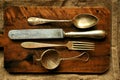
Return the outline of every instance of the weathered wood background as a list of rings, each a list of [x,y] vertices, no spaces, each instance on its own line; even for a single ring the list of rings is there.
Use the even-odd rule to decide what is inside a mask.
[[[112,44],[111,51],[111,59],[110,70],[106,73],[101,75],[93,74],[75,74],[56,74],[52,75],[52,74],[47,75],[43,74],[20,74],[16,75],[10,74],[4,69],[4,55],[2,47],[0,50],[0,80],[49,80],[47,79],[52,80],[119,80],[120,78],[119,74],[120,72],[119,66],[120,54],[119,55],[120,49],[119,50],[120,44],[120,40],[119,42],[120,36],[119,37],[120,31],[119,29],[120,25],[120,16],[118,15],[120,12],[120,10],[118,9],[120,6],[120,0],[19,0],[21,1],[15,0],[0,0],[0,32],[1,34],[3,30],[2,31],[3,24],[4,26],[3,13],[4,9],[8,6],[14,6],[12,5],[21,6],[53,6],[60,6],[71,7],[75,6],[79,7],[90,6],[95,6],[102,5],[108,7],[112,12],[112,25],[111,23],[112,29],[112,41],[111,46]]]

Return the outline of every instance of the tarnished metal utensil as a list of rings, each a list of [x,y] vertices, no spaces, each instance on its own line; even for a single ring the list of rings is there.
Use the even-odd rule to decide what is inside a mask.
[[[62,29],[22,29],[20,30],[10,30],[8,34],[9,38],[12,39],[54,39],[67,37],[74,38],[82,38],[80,37],[85,38],[83,37],[88,38],[101,39],[105,37],[106,34],[105,31],[101,30],[85,31],[86,32],[69,32],[65,33]]]
[[[80,15],[76,15],[72,20],[54,20],[46,19],[35,17],[29,17],[28,20],[27,20],[30,25],[35,25],[48,23],[53,22],[72,22],[75,26],[76,27],[82,29],[90,28],[91,27],[96,25],[98,21],[98,18],[95,16],[91,14],[78,14]]]
[[[22,47],[27,48],[39,48],[52,47],[66,47],[70,50],[94,50],[95,48],[95,44],[91,42],[75,41],[69,41],[65,44],[54,44],[46,43],[32,42],[22,42],[21,45]]]
[[[45,51],[44,51],[41,56],[40,58],[36,59],[36,61],[40,61],[42,66],[47,69],[50,70],[52,70],[58,67],[59,66],[61,61],[64,60],[80,60],[86,62],[89,60],[89,54],[85,52],[82,53],[76,56],[67,58],[61,58],[58,52],[54,49],[49,49]],[[79,58],[80,57],[84,55],[87,54],[87,58],[85,59],[84,60]]]

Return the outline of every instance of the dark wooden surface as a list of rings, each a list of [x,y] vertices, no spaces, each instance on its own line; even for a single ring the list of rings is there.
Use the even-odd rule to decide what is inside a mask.
[[[0,80],[18,80],[32,80],[30,79],[37,80],[41,80],[39,79],[48,80],[55,80],[53,79],[62,80],[94,80],[119,80],[120,78],[120,66],[119,68],[120,62],[120,54],[119,56],[120,51],[119,46],[120,48],[120,35],[119,37],[120,31],[120,19],[118,14],[120,14],[120,0],[49,0],[51,1],[45,0],[13,0],[1,0],[0,3],[0,31],[3,26],[4,21],[3,16],[3,14],[5,7],[10,6],[16,5],[19,6],[51,6],[56,6],[71,7],[75,6],[79,7],[86,6],[94,6],[98,5],[98,6],[102,5],[109,8],[111,10],[112,14],[111,25],[112,23],[112,32],[111,50],[110,67],[109,71],[106,73],[101,75],[91,74],[93,75],[87,74],[83,75],[79,74],[48,74],[45,75],[41,74],[28,74],[12,75],[7,72],[4,68],[3,63],[4,65],[4,56],[3,47],[2,49],[0,48]]]
[[[0,43],[4,48],[4,65],[7,71],[10,72],[32,73],[42,73],[49,72],[49,71],[43,68],[39,63],[34,61],[35,56],[36,57],[40,57],[41,53],[47,49],[33,49],[31,50],[27,49],[23,49],[20,45],[21,42],[24,42],[22,41],[14,41],[9,39],[8,36],[8,31],[12,29],[19,29],[38,28],[62,28],[65,32],[70,31],[81,31],[81,30],[76,28],[70,23],[54,23],[43,25],[34,26],[30,26],[26,21],[28,17],[33,16],[41,17],[51,19],[71,19],[76,15],[82,13],[89,13],[94,15],[98,17],[99,18],[99,22],[98,23],[95,27],[90,29],[90,30],[95,29],[101,29],[106,31],[107,33],[107,35],[105,39],[103,40],[95,40],[89,39],[91,40],[85,39],[68,39],[66,38],[62,40],[49,40],[51,41],[45,40],[31,40],[34,41],[40,42],[59,43],[65,43],[69,40],[74,40],[91,41],[96,43],[96,46],[95,51],[88,51],[89,55],[90,53],[90,58],[88,62],[86,63],[84,63],[80,61],[62,61],[61,65],[53,72],[58,73],[68,72],[73,73],[102,73],[108,70],[109,69],[110,59],[110,48],[111,36],[110,17],[110,13],[108,9],[101,7],[89,8],[91,7],[83,8],[59,8],[41,7],[7,7],[9,8],[5,9],[4,16],[5,24],[4,22],[4,27],[5,31],[4,32],[4,36],[0,37],[1,40]],[[56,48],[56,49],[60,54],[63,57],[68,57],[77,55],[81,53],[83,51],[68,51],[67,49],[63,48]]]

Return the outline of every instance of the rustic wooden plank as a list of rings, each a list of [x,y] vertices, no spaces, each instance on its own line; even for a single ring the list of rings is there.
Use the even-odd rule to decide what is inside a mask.
[[[120,20],[118,22],[117,19],[116,15],[118,15],[117,11],[119,11],[120,9],[118,9],[120,5],[117,3],[120,3],[120,1],[119,0],[83,0],[87,2],[84,3],[82,3],[80,4],[75,2],[75,1],[77,0],[68,0],[69,1],[65,3],[65,6],[74,6],[79,4],[80,7],[82,4],[86,6],[88,5],[89,6],[93,3],[94,5],[94,2],[96,6],[96,4],[101,5],[101,1],[102,2],[108,7],[111,7],[112,4],[113,9],[111,8],[109,9],[112,9],[112,15],[113,13],[112,20],[113,27],[112,30],[112,47],[110,48],[114,49],[112,51],[111,62],[112,60],[110,67],[110,71],[107,73],[103,75],[83,75],[73,74],[69,74],[53,75],[38,75],[40,76],[32,75],[23,74],[19,75],[10,75],[7,73],[6,72],[4,68],[3,67],[3,52],[0,52],[0,58],[1,56],[0,64],[1,62],[0,69],[1,67],[0,72],[1,72],[0,76],[1,76],[0,78],[1,80],[6,79],[4,80],[9,79],[16,79],[14,80],[19,79],[19,80],[22,79],[28,80],[35,79],[47,79],[54,80],[52,79],[64,80],[68,79],[75,80],[79,79],[84,80],[88,79],[92,80],[96,79],[101,80],[116,80],[120,78],[118,72],[120,71],[117,64],[119,64],[119,62],[117,54],[119,55],[119,52],[116,51],[119,50],[119,44],[115,44],[117,43],[118,40],[119,42],[119,37],[116,36],[119,34],[118,29],[120,27],[116,25],[118,24]],[[5,6],[11,6],[16,5],[21,6],[19,5],[26,6],[37,5],[41,6],[41,5],[46,6],[50,3],[47,3],[45,2],[49,0],[39,0],[41,1],[34,0],[33,1],[29,0],[23,0],[25,1],[21,0],[22,1],[14,0],[15,1],[11,0],[3,0],[10,3],[6,4],[3,5]],[[51,3],[51,6],[54,6],[55,3]],[[91,2],[87,4],[85,4],[89,1]],[[33,4],[33,2],[36,2],[34,1],[38,1],[37,2]],[[65,0],[60,0],[61,1],[67,1]],[[59,5],[62,3],[57,4]],[[58,0],[56,1],[55,2],[59,1]],[[0,4],[2,2],[1,0]],[[74,1],[74,2],[75,3],[71,2]],[[3,22],[2,20],[1,22]],[[41,2],[42,1],[44,2]],[[70,5],[71,4],[73,5]]]
[[[65,61],[62,61],[60,65],[56,70],[52,71],[52,73],[58,73],[59,70],[59,73],[81,73],[79,72],[84,73],[102,73],[106,72],[109,68],[109,56],[103,56],[101,57],[93,57],[88,61],[90,62],[85,63],[80,61],[76,61],[72,60],[74,61],[69,60]],[[38,63],[35,64],[37,65],[32,65],[34,64],[30,61],[29,60],[31,59],[28,59],[24,60],[18,60],[17,62],[17,60],[5,62],[5,68],[6,68],[8,72],[17,73],[51,73],[51,71],[47,70],[41,66],[40,62]],[[101,67],[103,66],[108,66],[106,67]],[[32,55],[30,55],[31,57],[32,59]],[[100,61],[98,64],[98,60]],[[81,64],[80,66],[78,65]],[[85,67],[88,66],[90,67]],[[91,63],[91,67],[90,65]],[[75,66],[72,66],[73,65]],[[78,66],[80,67],[77,67]],[[66,67],[68,68],[65,68]]]
[[[91,41],[96,43],[96,46],[95,51],[88,51],[88,52],[90,55],[90,61],[86,63],[82,63],[79,61],[63,61],[61,66],[60,64],[60,67],[62,68],[57,68],[59,69],[55,71],[56,73],[67,72],[72,72],[91,73],[102,73],[108,70],[109,65],[110,51],[110,42],[111,37],[110,33],[110,13],[108,9],[102,7],[101,9],[100,7],[92,8],[88,7],[84,8],[67,8],[41,7],[9,7],[5,10],[4,17],[5,23],[4,30],[5,28],[4,37],[5,35],[4,41],[7,42],[3,44],[4,48],[5,68],[6,68],[8,72],[37,72],[42,73],[49,72],[41,67],[43,66],[37,66],[39,65],[35,62],[34,64],[34,57],[32,62],[31,58],[30,61],[29,61],[24,58],[30,54],[33,54],[33,56],[37,57],[37,55],[40,56],[43,51],[47,49],[34,49],[30,50],[22,48],[20,45],[21,41],[22,42],[26,40],[20,41],[14,41],[9,39],[8,36],[8,31],[12,29],[16,29],[41,28],[63,28],[65,32],[72,31],[80,31],[80,29],[74,28],[72,24],[70,23],[54,23],[43,25],[34,26],[30,26],[27,22],[27,18],[31,16],[35,16],[40,17],[52,19],[71,19],[76,15],[82,13],[89,13],[94,15],[98,17],[99,19],[99,20],[98,24],[93,28],[89,30],[96,29],[102,29],[106,31],[108,33],[105,39],[103,40],[95,40],[89,39],[91,40],[85,39],[68,39],[68,38],[61,40],[33,40],[39,42],[59,43],[65,43],[69,40],[76,40]],[[56,48],[60,53],[62,57],[68,57],[77,55],[81,53],[82,52],[76,51],[68,51],[67,49],[61,48]],[[28,68],[29,65],[32,68]],[[15,66],[13,67],[12,65],[14,64]],[[75,68],[74,65],[77,65]],[[99,67],[97,67],[98,65],[99,63]],[[100,60],[101,58],[101,62]],[[23,68],[24,66],[24,70]]]

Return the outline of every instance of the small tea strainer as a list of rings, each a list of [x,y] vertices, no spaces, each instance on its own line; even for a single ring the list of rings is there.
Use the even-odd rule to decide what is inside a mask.
[[[73,59],[77,60],[75,59],[80,60],[82,59],[77,58],[83,56],[85,54],[87,54],[88,57],[84,60],[81,61],[88,61],[89,59],[89,54],[85,52],[84,52],[79,55],[73,57],[65,58],[61,58],[58,52],[54,49],[49,49],[47,50],[46,50],[42,53],[41,58],[36,59],[36,61],[40,61],[42,66],[47,69],[52,70],[58,67],[59,66],[61,61],[64,60],[75,60]]]

